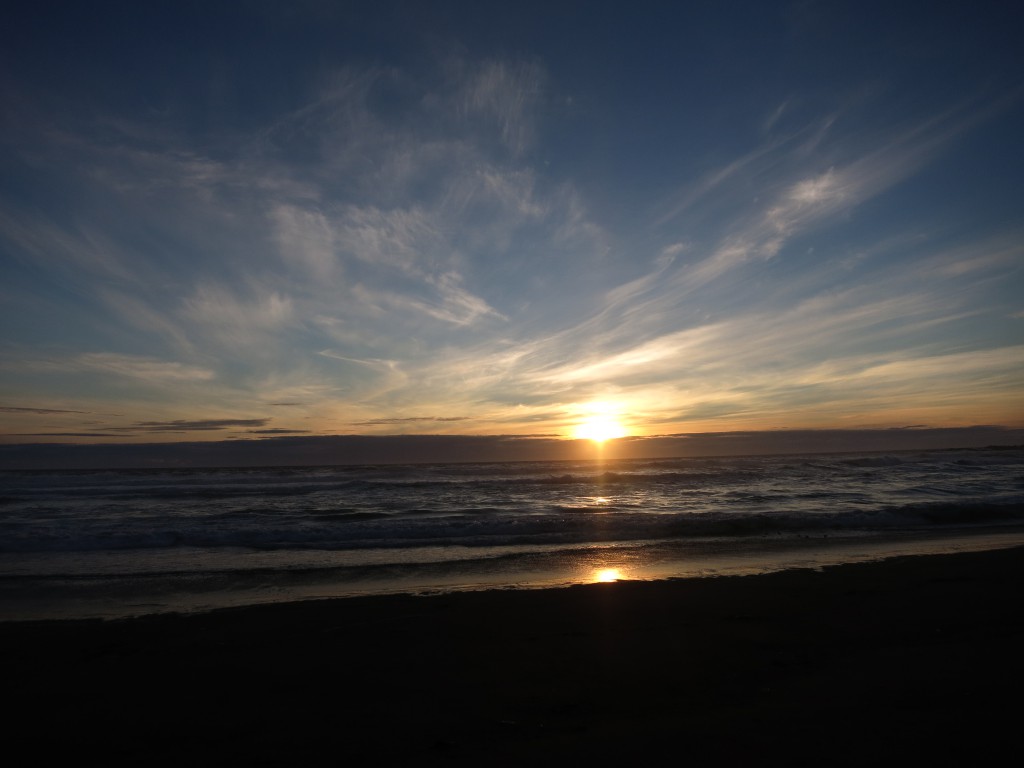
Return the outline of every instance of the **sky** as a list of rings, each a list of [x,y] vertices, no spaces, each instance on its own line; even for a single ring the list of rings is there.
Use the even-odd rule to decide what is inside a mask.
[[[0,440],[10,451],[29,444],[197,443],[232,440],[283,446],[329,436],[500,436],[549,442],[579,437],[599,421],[630,438],[845,430],[874,435],[924,429],[951,442],[979,427],[1020,437],[1024,412],[1024,10],[1016,3],[814,2],[549,2],[12,3],[0,35]]]

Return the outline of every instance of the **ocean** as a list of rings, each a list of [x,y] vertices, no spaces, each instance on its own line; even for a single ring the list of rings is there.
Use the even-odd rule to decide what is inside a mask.
[[[991,548],[1024,543],[1024,448],[888,453],[641,460],[93,471],[11,471],[0,473],[0,619],[111,618],[174,611],[193,611],[277,601],[406,592],[426,594],[450,590],[553,587],[605,580],[710,576],[832,564],[904,554]]]

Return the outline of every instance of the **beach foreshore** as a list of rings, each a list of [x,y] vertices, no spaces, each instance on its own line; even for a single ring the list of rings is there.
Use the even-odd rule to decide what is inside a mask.
[[[113,621],[0,622],[7,700],[16,710],[6,723],[8,753],[27,747],[37,762],[94,759],[106,765],[423,765],[630,764],[666,755],[679,764],[734,765],[783,761],[790,765],[919,764],[982,765],[1019,750],[1020,688],[1024,675],[1024,547],[991,551],[909,557],[759,575],[595,584],[558,589],[481,591],[422,596],[398,595],[284,603],[185,615],[161,615]]]
[[[689,538],[670,540],[589,542],[576,545],[457,546],[360,550],[276,550],[188,548],[65,553],[0,554],[0,620],[121,619],[160,613],[186,614],[272,603],[403,594],[432,595],[449,592],[560,588],[609,580],[652,581],[682,578],[757,575],[783,570],[811,569],[911,555],[946,554],[1024,546],[1024,527],[986,527],[978,530],[870,532],[859,531],[797,536],[744,536]]]

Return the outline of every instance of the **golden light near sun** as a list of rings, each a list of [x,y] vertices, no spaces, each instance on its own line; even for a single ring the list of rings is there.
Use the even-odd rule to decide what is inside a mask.
[[[594,582],[605,583],[615,582],[622,579],[623,575],[620,569],[616,568],[603,568],[595,571],[593,578]]]
[[[586,413],[578,424],[573,428],[573,436],[577,439],[588,439],[598,443],[602,443],[610,439],[625,437],[629,433],[611,406],[602,403],[589,406]]]

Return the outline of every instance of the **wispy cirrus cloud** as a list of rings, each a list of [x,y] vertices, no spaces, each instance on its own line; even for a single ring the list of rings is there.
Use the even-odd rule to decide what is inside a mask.
[[[76,154],[90,184],[102,187],[107,197],[125,198],[141,226],[168,233],[185,247],[192,280],[183,281],[125,249],[124,243],[91,242],[86,231],[36,224],[27,228],[7,218],[8,236],[32,253],[64,251],[63,263],[117,277],[121,286],[100,285],[110,308],[182,350],[201,351],[207,338],[231,346],[262,346],[302,297],[303,314],[365,315],[361,297],[386,296],[420,314],[419,322],[466,325],[483,316],[500,317],[504,314],[474,289],[477,276],[467,269],[464,248],[475,243],[510,243],[509,232],[528,218],[545,218],[544,193],[538,190],[527,165],[496,153],[490,139],[496,136],[519,157],[527,145],[544,74],[539,64],[491,60],[480,63],[452,60],[439,87],[422,98],[424,83],[392,69],[342,70],[311,100],[213,158],[192,147],[176,146],[174,132],[153,132],[122,118],[108,120],[100,134],[65,128],[57,132],[61,139],[47,148],[55,157]],[[412,95],[408,119],[398,123],[377,112],[378,92],[393,87]],[[221,257],[203,264],[201,255],[215,248],[248,260],[246,272],[225,276]],[[452,130],[440,133],[419,128],[439,119]],[[343,279],[352,263],[360,265],[354,278]],[[235,244],[223,237],[232,231],[239,235]],[[310,162],[296,161],[299,148]],[[172,291],[152,291],[158,284]]]
[[[823,93],[811,77],[707,89],[708,75],[647,69],[649,92],[630,78],[582,76],[564,50],[423,44],[397,51],[385,45],[372,66],[338,48],[310,55],[301,73],[284,66],[252,105],[245,76],[217,78],[217,97],[183,100],[155,88],[148,106],[83,93],[82,107],[48,111],[26,88],[0,127],[10,193],[0,191],[0,256],[5,266],[3,326],[20,330],[2,367],[13,383],[3,396],[39,413],[6,411],[25,433],[45,414],[66,434],[175,435],[223,415],[244,417],[232,426],[195,428],[195,435],[321,433],[357,426],[375,434],[409,427],[485,430],[496,424],[562,434],[585,402],[600,399],[624,403],[637,428],[783,423],[788,412],[835,420],[860,418],[869,407],[891,414],[911,398],[916,378],[933,403],[961,402],[973,385],[981,403],[1021,378],[1012,341],[1019,332],[1020,233],[988,180],[1000,175],[994,161],[970,193],[947,182],[986,162],[980,142],[946,166],[944,158],[1021,94],[974,88],[907,98],[890,77],[847,79]],[[73,411],[105,413],[113,392],[118,399],[118,420],[86,426]],[[951,201],[975,196],[991,201],[947,222]],[[241,423],[274,407],[277,420],[256,426]],[[917,174],[942,167],[931,190]],[[463,413],[455,423],[417,414]]]
[[[195,292],[183,301],[180,312],[183,319],[195,328],[194,334],[217,340],[223,347],[234,350],[244,349],[250,352],[263,348],[277,337],[278,332],[294,322],[294,304],[289,295],[258,286],[252,295],[240,297],[236,291],[212,283],[198,286]]]
[[[116,376],[142,380],[152,383],[171,384],[186,382],[200,382],[212,380],[216,375],[212,370],[179,362],[113,353],[97,353],[83,353],[68,359],[29,362],[29,366],[38,370],[76,370],[110,374]]]
[[[806,156],[795,150],[796,139],[805,135],[810,126],[783,139],[769,139],[763,146],[709,174],[704,180],[686,191],[674,208],[657,221],[662,227],[700,202],[720,206],[733,211],[733,218],[723,217],[726,223],[715,244],[705,243],[703,248],[711,252],[702,259],[694,260],[678,277],[680,290],[696,290],[753,259],[767,259],[776,256],[792,239],[850,211],[921,170],[958,137],[1005,106],[1003,99],[984,104],[965,102],[942,113],[881,135],[872,143],[839,130],[823,150]],[[751,203],[742,202],[752,184],[765,191]],[[820,167],[822,155],[830,160],[825,169]],[[827,121],[830,128],[836,120],[835,116]]]
[[[330,280],[334,278],[339,267],[339,260],[335,248],[335,234],[331,223],[323,213],[315,207],[301,208],[291,204],[280,204],[271,210],[270,214],[278,247],[285,259],[306,268],[315,280]]]
[[[503,320],[507,318],[490,306],[482,299],[466,290],[462,283],[462,278],[456,273],[450,272],[428,278],[428,282],[437,289],[438,301],[419,301],[407,297],[403,299],[391,298],[392,303],[397,307],[403,303],[409,307],[415,308],[427,315],[457,325],[468,325],[483,317],[490,316]]]
[[[532,142],[534,121],[530,113],[540,102],[547,75],[539,63],[532,61],[488,60],[478,67],[460,67],[464,72],[464,79],[457,97],[463,112],[468,115],[482,115],[496,122],[502,140],[514,153],[523,153]]]

